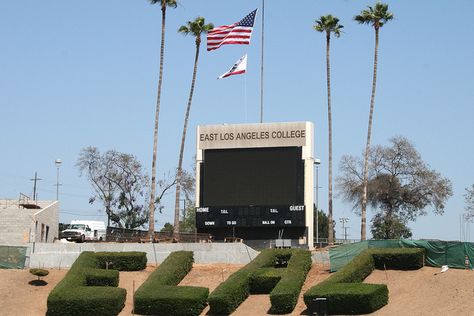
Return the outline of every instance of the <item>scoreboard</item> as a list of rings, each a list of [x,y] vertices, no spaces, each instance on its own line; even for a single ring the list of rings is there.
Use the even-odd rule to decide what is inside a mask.
[[[204,162],[201,166],[201,206],[196,209],[196,223],[198,228],[221,227],[266,227],[305,226],[304,185],[303,167],[300,147],[279,147],[275,148],[229,149],[204,150]]]
[[[276,206],[272,206],[243,206],[221,207],[198,207],[196,210],[196,223],[199,228],[222,227],[301,227],[305,226],[305,205]]]
[[[207,233],[217,240],[232,236],[251,241],[266,241],[281,238],[303,241],[312,247],[313,225],[314,158],[313,147],[313,124],[309,122],[284,122],[278,123],[243,124],[199,125],[197,130],[196,175],[196,225],[198,233]]]

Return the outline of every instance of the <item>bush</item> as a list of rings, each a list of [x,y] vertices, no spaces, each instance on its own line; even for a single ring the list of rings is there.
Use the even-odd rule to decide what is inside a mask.
[[[396,248],[392,249],[373,249],[369,250],[369,251],[374,259],[375,267],[377,269],[383,269],[406,270],[413,270],[420,269],[424,264],[424,249],[418,248]]]
[[[146,268],[147,258],[145,252],[124,252],[120,253],[102,252],[97,252],[96,254],[100,269],[105,269],[107,265],[106,262],[109,262],[109,269],[112,269],[122,271],[138,271],[142,270]]]
[[[250,294],[269,294],[281,279],[286,269],[277,268],[279,269],[273,268],[260,268],[250,275]]]
[[[287,313],[293,310],[302,285],[311,266],[311,259],[309,251],[290,249],[268,249],[262,251],[256,258],[244,267],[230,276],[227,280],[219,285],[211,294],[208,299],[210,306],[210,314],[227,315],[231,313],[247,298],[250,293],[270,293],[272,304],[271,312],[276,313]],[[288,266],[285,268],[275,268],[276,266]]]
[[[86,282],[87,286],[107,286],[116,287],[118,286],[119,278],[119,271],[115,270],[92,270],[87,273],[86,278]]]
[[[49,271],[47,270],[37,268],[33,268],[29,270],[30,273],[38,277],[38,280],[40,280],[40,277],[43,277],[48,275],[49,273]]]
[[[317,286],[304,294],[304,301],[308,308],[310,308],[312,301],[318,297],[327,297],[327,309],[329,314],[344,314],[348,315],[361,314],[370,314],[388,303],[388,290],[386,285],[379,284],[349,283],[326,283]],[[311,291],[314,293],[307,293]]]
[[[288,262],[286,270],[281,279],[270,294],[271,307],[270,312],[276,314],[284,314],[292,312],[297,302],[301,289],[312,264],[311,255],[310,251],[298,250],[294,250]]]
[[[117,288],[119,277],[118,271],[114,270],[100,270],[101,262],[96,254],[92,252],[83,252],[76,260],[67,274],[49,294],[47,302],[47,316],[74,315],[82,315],[86,316],[95,315],[117,315],[123,308],[126,296],[126,290],[121,288]],[[123,257],[123,254],[117,253],[106,253],[113,260],[116,256]],[[101,285],[108,285],[106,286],[88,286],[88,284]],[[134,259],[125,259],[128,261]]]
[[[145,315],[199,315],[206,306],[206,302],[209,292],[208,288],[198,287],[193,287],[177,286],[182,279],[187,275],[192,268],[193,260],[193,253],[189,251],[178,251],[170,254],[165,260],[149,277],[135,293],[135,312]]]
[[[250,287],[251,277],[259,268],[274,267],[277,262],[277,255],[284,253],[285,250],[276,251],[267,249],[269,250],[264,250],[253,260],[245,266],[231,275],[227,280],[219,285],[209,296],[208,300],[210,307],[210,314],[225,315],[231,314],[250,294]]]
[[[327,298],[327,305],[328,313],[333,314],[362,314],[371,313],[387,304],[388,300],[388,289],[386,285],[366,284],[360,283],[376,268],[388,268],[407,270],[423,267],[423,249],[388,248],[386,249],[372,249],[364,251],[356,257],[348,264],[332,275],[326,280],[308,290],[304,295],[304,300],[307,307],[311,310],[311,305],[314,299],[319,298]]]

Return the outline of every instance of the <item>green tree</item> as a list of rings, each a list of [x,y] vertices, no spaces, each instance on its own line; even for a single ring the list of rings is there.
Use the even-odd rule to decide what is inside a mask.
[[[326,33],[326,59],[327,81],[328,112],[328,169],[328,219],[329,217],[328,223],[332,223],[333,219],[333,201],[332,168],[332,123],[331,100],[331,92],[330,69],[330,46],[331,32],[337,37],[340,37],[341,32],[343,25],[339,24],[339,19],[331,15],[327,15],[325,16],[321,16],[320,19],[315,21],[314,29],[319,32]],[[332,231],[334,230],[331,224],[328,227],[328,243],[333,244],[334,240]]]
[[[390,146],[375,146],[369,153],[369,175],[367,191],[367,200],[371,207],[376,210],[375,221],[376,227],[372,231],[377,231],[377,238],[396,238],[407,236],[405,229],[407,223],[415,220],[418,216],[427,215],[426,209],[431,206],[434,214],[444,214],[445,203],[452,194],[451,182],[429,167],[423,160],[413,145],[405,137],[395,137],[390,140]],[[339,192],[344,199],[353,203],[354,210],[359,210],[364,183],[363,172],[363,159],[351,156],[342,156],[340,170],[341,175],[337,181]]]
[[[179,227],[180,193],[181,187],[182,165],[184,152],[184,148],[189,117],[196,80],[197,71],[201,41],[201,35],[206,33],[214,28],[213,23],[205,24],[205,18],[201,17],[197,17],[194,21],[188,21],[187,24],[180,27],[178,32],[186,35],[190,34],[195,37],[195,47],[196,47],[194,64],[192,80],[188,102],[184,122],[178,165],[176,176],[176,192],[175,203],[174,226],[175,233],[179,233]]]
[[[167,222],[168,223],[165,223],[163,228],[159,231],[161,232],[165,232],[172,233],[174,231],[173,226],[171,223]]]
[[[373,239],[389,239],[412,238],[412,233],[408,226],[407,228],[406,222],[399,218],[393,214],[386,214],[378,213],[373,217],[372,222],[371,230]]]
[[[155,114],[154,137],[153,149],[152,168],[151,187],[150,191],[149,216],[149,231],[150,239],[153,235],[154,229],[155,196],[156,184],[156,167],[157,147],[158,137],[159,117],[161,98],[161,91],[163,74],[164,58],[165,37],[165,33],[166,11],[167,7],[176,8],[177,4],[176,0],[150,0],[151,4],[161,3],[162,19],[161,41],[160,54],[160,64],[156,106]]]
[[[368,163],[371,137],[372,123],[374,108],[377,76],[378,56],[379,34],[379,30],[389,21],[393,19],[393,14],[388,11],[388,4],[377,2],[374,7],[370,6],[369,5],[367,10],[362,10],[360,14],[355,16],[354,20],[361,24],[367,24],[372,26],[375,31],[375,39],[374,58],[373,71],[372,90],[370,104],[369,118],[366,147],[365,150],[363,187],[361,207],[361,240],[366,240],[366,218],[367,196],[368,174]]]
[[[185,211],[183,217],[183,219],[180,225],[181,225],[181,231],[187,233],[192,233],[196,232],[196,210],[193,203],[192,205],[190,200],[188,205],[188,201],[187,199]]]
[[[321,210],[318,210],[317,213],[314,217],[314,224],[315,228],[317,224],[318,229],[318,235],[319,239],[325,239],[329,240],[328,235],[329,237],[329,227],[332,226],[333,241],[335,238],[335,221],[332,221],[332,225],[329,225],[329,219],[325,212]],[[315,213],[316,213],[316,209],[314,205],[314,209]],[[316,220],[316,215],[317,217],[317,223]]]

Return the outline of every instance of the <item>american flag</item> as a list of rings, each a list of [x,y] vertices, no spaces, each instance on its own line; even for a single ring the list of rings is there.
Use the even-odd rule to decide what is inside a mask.
[[[207,39],[207,49],[208,51],[217,49],[221,46],[227,44],[250,44],[250,40],[257,11],[257,9],[249,14],[240,21],[233,24],[229,25],[220,26],[208,32]]]

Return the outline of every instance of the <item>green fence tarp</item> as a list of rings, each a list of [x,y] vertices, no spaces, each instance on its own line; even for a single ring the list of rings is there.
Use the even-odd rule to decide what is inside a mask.
[[[334,272],[338,270],[353,259],[353,258],[366,249],[373,248],[401,248],[405,247],[410,248],[425,248],[425,260],[427,265],[438,267],[446,265],[452,268],[458,268],[465,269],[467,263],[469,268],[472,269],[474,260],[474,243],[453,241],[423,240],[371,240],[358,243],[350,244],[330,249],[329,253],[330,259],[330,271]],[[466,255],[468,260],[466,263]]]
[[[330,262],[330,271],[333,272],[337,271],[348,263],[361,252],[369,248],[369,241],[364,241],[362,242],[354,243],[350,244],[342,245],[335,248],[330,248],[329,252]]]
[[[23,269],[25,265],[27,247],[7,246],[0,246],[0,269]]]

